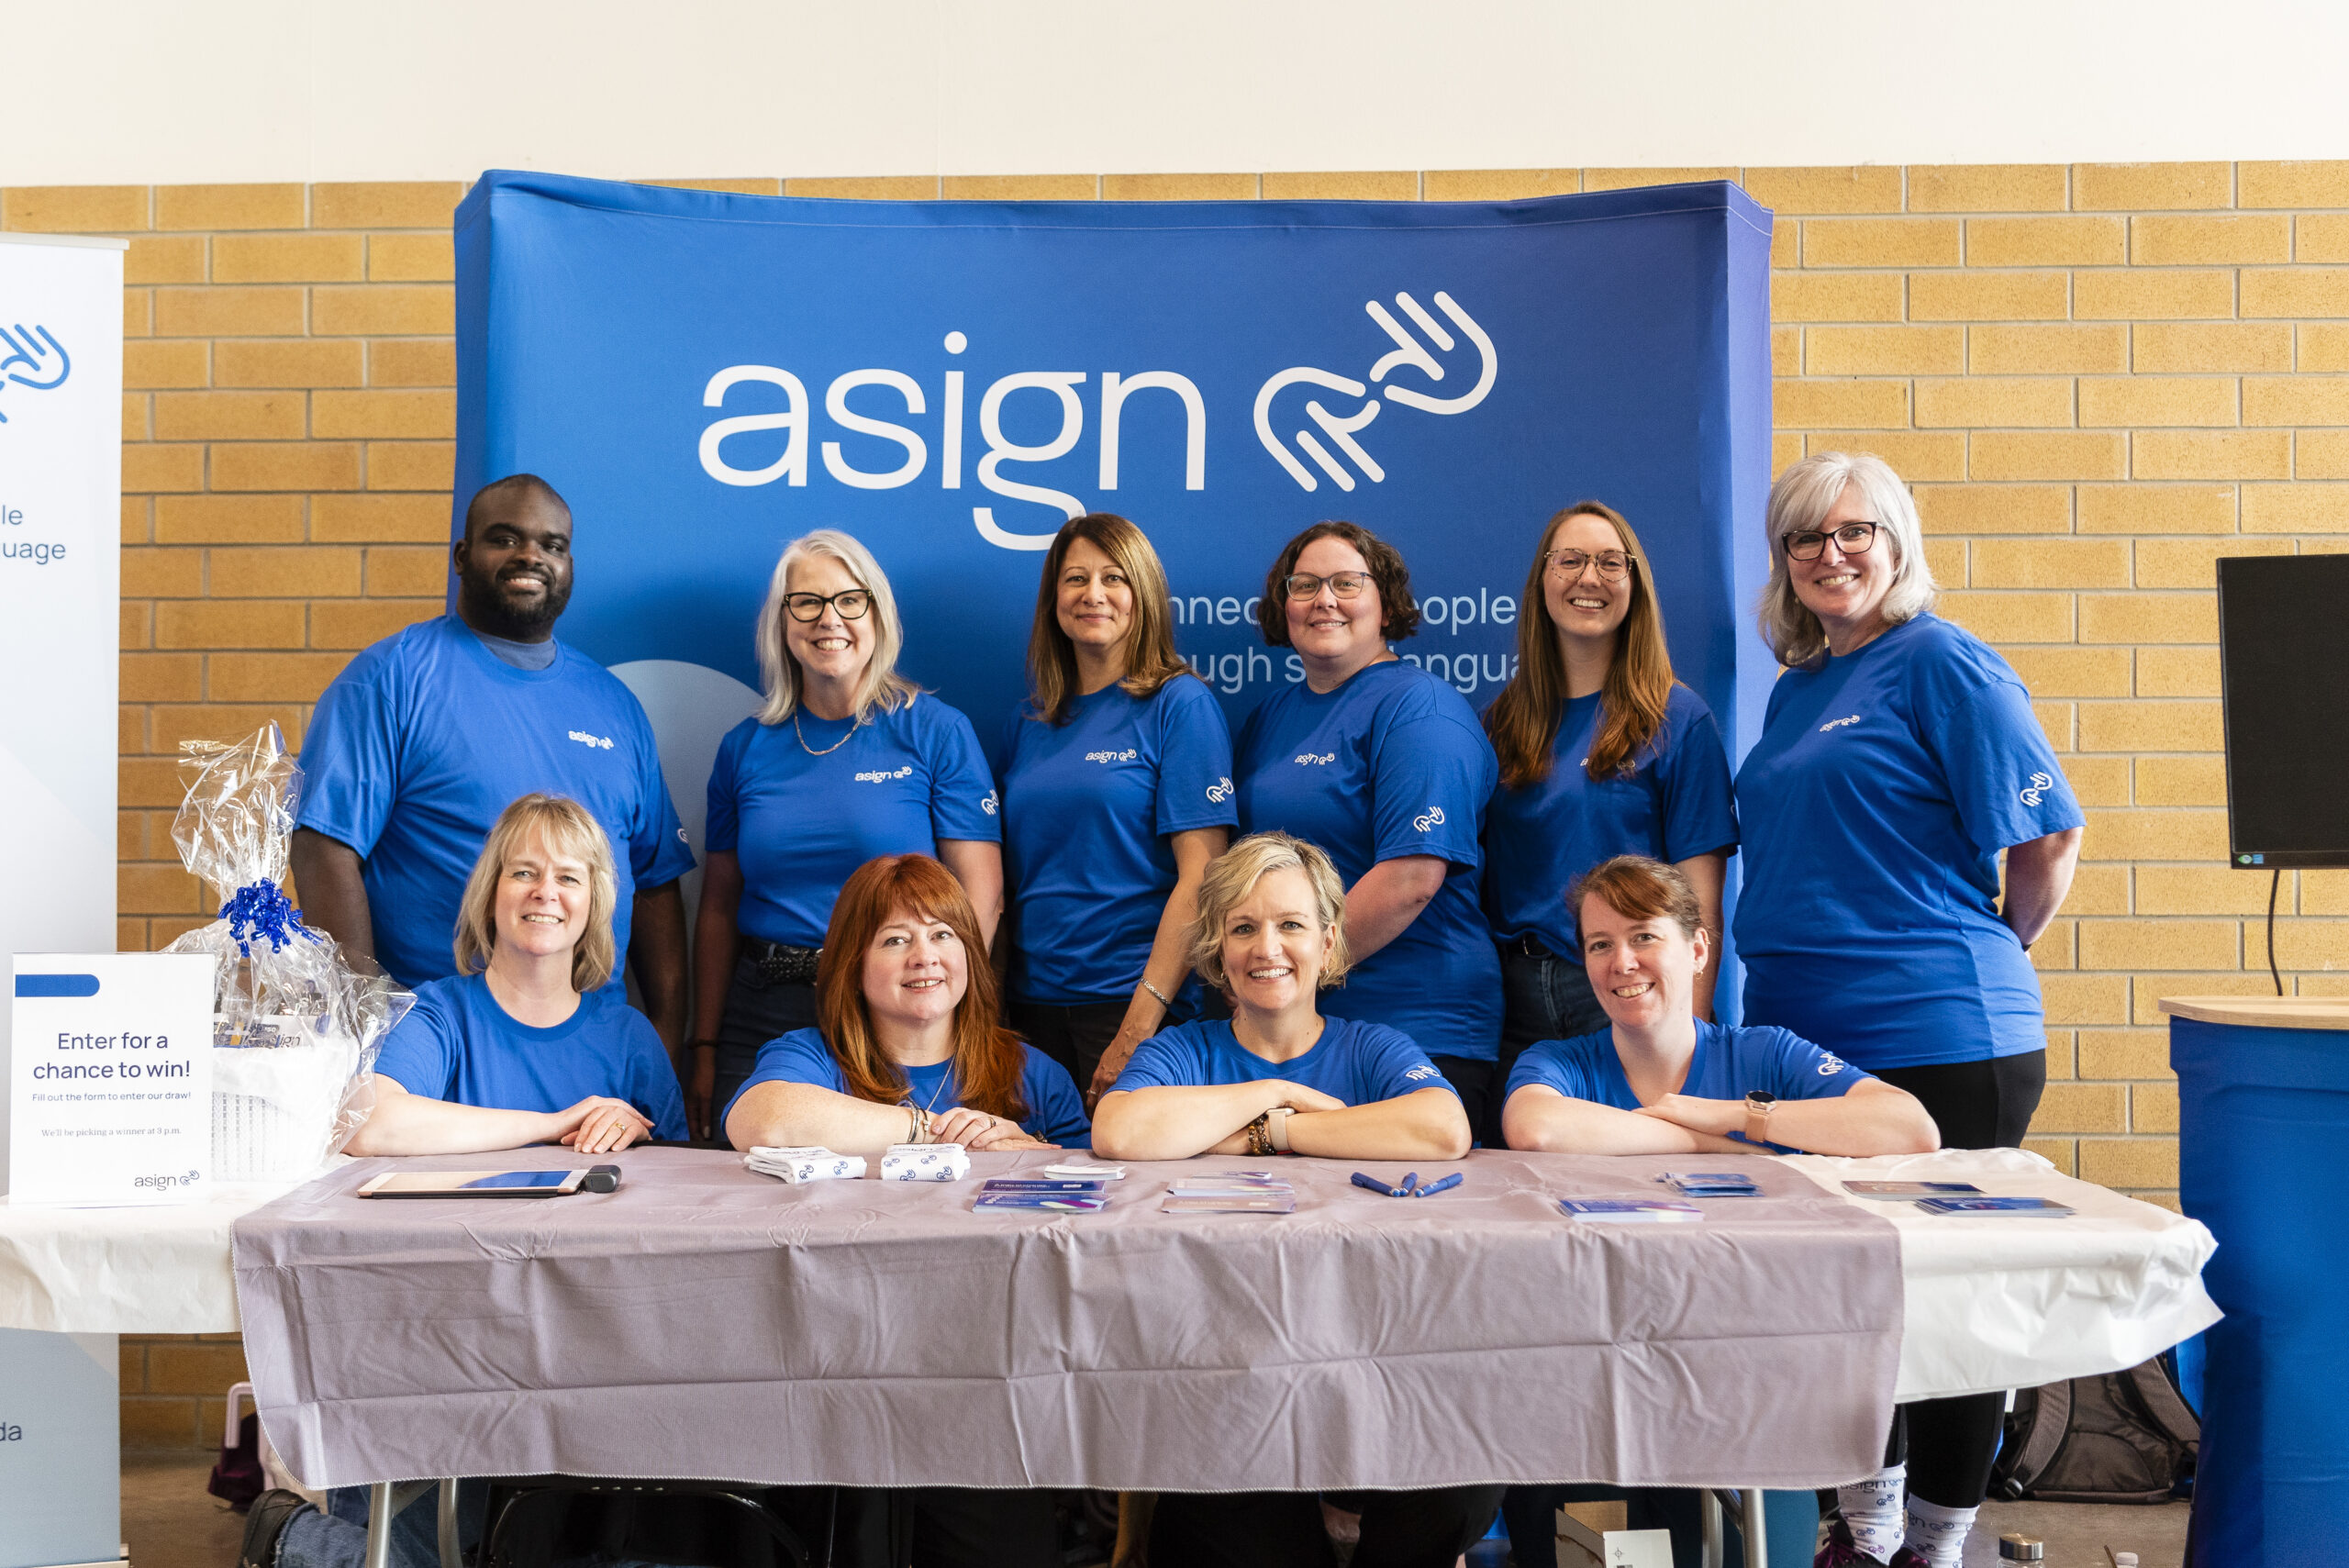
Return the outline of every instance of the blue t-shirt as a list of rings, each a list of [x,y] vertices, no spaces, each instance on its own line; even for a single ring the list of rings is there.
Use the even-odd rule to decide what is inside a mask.
[[[652,1120],[656,1139],[683,1141],[688,1137],[680,1085],[661,1040],[645,1017],[607,989],[583,995],[571,1018],[549,1029],[525,1025],[508,1015],[493,996],[482,974],[440,979],[417,987],[416,1005],[385,1039],[373,1069],[415,1095],[473,1106],[539,1112],[560,1111],[592,1095],[624,1100]]]
[[[1868,1069],[1987,1060],[2045,1048],[2039,984],[2019,940],[1997,915],[1999,850],[2083,824],[2085,819],[2017,676],[1999,654],[1963,629],[1929,613],[1892,628],[1854,653],[1781,675],[1770,695],[1764,731],[1735,781],[1746,863],[1733,934],[1746,970],[1743,1017],[1830,1040]]]
[[[1737,1029],[1697,1019],[1697,1053],[1688,1059],[1688,1075],[1679,1092],[1708,1100],[1742,1100],[1757,1090],[1783,1100],[1831,1100],[1851,1093],[1853,1084],[1870,1083],[1869,1076],[1831,1051],[1823,1051],[1789,1029],[1752,1027]],[[1566,1040],[1542,1040],[1527,1046],[1508,1077],[1509,1095],[1534,1083],[1571,1098],[1629,1112],[1640,1109],[1640,1099],[1623,1073],[1623,1059],[1615,1053],[1615,1030],[1609,1029]],[[1746,1134],[1733,1131],[1729,1136],[1742,1144]],[[1783,1153],[1794,1153],[1774,1143],[1767,1146]]]
[[[1211,1086],[1279,1079],[1319,1090],[1352,1106],[1377,1103],[1432,1086],[1458,1093],[1413,1040],[1391,1027],[1324,1014],[1322,1034],[1307,1053],[1279,1063],[1255,1055],[1238,1041],[1230,1019],[1197,1020],[1169,1029],[1141,1042],[1116,1080],[1116,1092],[1159,1086]]]
[[[1450,862],[1443,885],[1401,934],[1349,973],[1342,985],[1319,998],[1323,1013],[1390,1024],[1430,1052],[1475,1061],[1497,1060],[1502,1014],[1497,952],[1477,900],[1481,828],[1497,778],[1497,758],[1467,703],[1451,684],[1399,660],[1368,666],[1326,695],[1300,683],[1268,697],[1247,719],[1234,751],[1241,830],[1282,829],[1325,850],[1349,890],[1379,862],[1412,855],[1436,855]]]
[[[457,617],[447,616],[406,628],[365,650],[330,684],[317,705],[299,756],[305,776],[297,824],[350,846],[362,856],[377,959],[396,980],[412,988],[455,973],[452,942],[463,887],[495,820],[514,799],[531,791],[568,796],[588,808],[611,840],[618,882],[613,934],[622,962],[606,989],[621,995],[634,894],[674,881],[696,863],[663,781],[653,733],[638,700],[617,677],[565,644],[544,670],[518,669],[498,660]]]
[[[1024,1042],[1025,1063],[1021,1078],[1021,1095],[1029,1110],[1019,1124],[1023,1131],[1043,1141],[1067,1146],[1089,1145],[1090,1129],[1082,1099],[1067,1069]],[[763,1083],[780,1082],[805,1084],[844,1095],[849,1093],[846,1074],[817,1028],[794,1030],[763,1044],[743,1092]],[[900,1068],[907,1083],[907,1099],[927,1110],[944,1111],[961,1107],[960,1085],[950,1080],[953,1062],[948,1062]],[[718,1120],[720,1129],[741,1095],[740,1090]]]
[[[1565,906],[1564,893],[1575,879],[1610,856],[1638,854],[1674,863],[1719,850],[1734,853],[1738,839],[1730,771],[1717,724],[1708,706],[1685,684],[1672,686],[1662,728],[1637,759],[1634,774],[1594,783],[1585,765],[1602,703],[1599,693],[1568,701],[1562,711],[1547,780],[1495,793],[1486,829],[1485,906],[1493,933],[1507,940],[1532,934],[1554,954],[1575,956],[1575,915]]]
[[[1025,704],[1013,713],[1004,730],[1002,798],[1008,892],[1017,917],[1009,967],[1010,995],[1021,1000],[1061,1006],[1128,995],[1142,974],[1177,871],[1168,836],[1193,829],[1237,825],[1229,732],[1219,706],[1205,682],[1178,674],[1147,699],[1137,699],[1116,685],[1072,700],[1069,721],[1059,728],[1039,720]]]
[[[719,747],[707,789],[705,849],[739,855],[744,885],[737,920],[743,932],[764,940],[808,949],[822,946],[839,889],[852,873],[873,858],[901,853],[935,854],[940,840],[997,841],[1001,836],[994,782],[967,717],[934,696],[923,693],[894,711],[877,712],[851,736],[852,720],[825,720],[801,709],[793,720],[771,727],[749,717],[727,734]]]

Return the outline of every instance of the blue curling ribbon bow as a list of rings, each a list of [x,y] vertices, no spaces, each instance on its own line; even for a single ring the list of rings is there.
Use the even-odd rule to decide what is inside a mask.
[[[293,905],[275,882],[258,882],[239,887],[219,911],[242,955],[251,957],[250,941],[267,937],[273,951],[280,951],[297,934],[307,937],[313,935],[301,924],[301,911]]]

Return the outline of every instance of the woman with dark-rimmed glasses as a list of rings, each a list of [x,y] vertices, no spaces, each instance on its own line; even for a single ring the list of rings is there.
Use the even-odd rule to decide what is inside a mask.
[[[1498,1082],[1505,1085],[1517,1055],[1535,1040],[1575,1038],[1609,1027],[1578,953],[1564,890],[1594,866],[1617,855],[1641,855],[1675,866],[1693,886],[1709,939],[1719,945],[1727,862],[1739,841],[1730,771],[1717,723],[1704,701],[1675,678],[1652,570],[1635,531],[1622,515],[1599,501],[1581,501],[1557,513],[1545,528],[1522,594],[1517,672],[1482,716],[1499,759],[1501,783],[1487,820],[1484,906],[1501,951],[1505,1006]],[[1693,1000],[1698,1018],[1712,1018],[1712,972],[1699,971]],[[1484,1141],[1497,1146],[1501,1095],[1496,1095]]]
[[[794,540],[781,555],[757,623],[756,642],[766,696],[763,708],[723,738],[710,777],[695,962],[697,1037],[686,1106],[695,1134],[704,1136],[751,1072],[762,1044],[817,1022],[817,962],[839,889],[857,868],[883,854],[934,855],[968,892],[984,939],[991,943],[1003,905],[1000,830],[994,781],[968,718],[896,673],[904,634],[889,583],[871,553],[851,535],[825,528]]]
[[[1875,456],[1823,451],[1795,463],[1773,484],[1765,518],[1772,572],[1761,603],[1761,632],[1787,670],[1772,688],[1763,732],[1735,779],[1746,878],[1732,929],[1745,970],[1744,1022],[1787,1029],[1921,1101],[1948,1148],[2019,1147],[2046,1080],[2044,1018],[2029,949],[2063,904],[2076,864],[2085,819],[2015,672],[1996,651],[1932,612],[1936,595],[1912,498],[1893,470]],[[1834,1567],[1891,1561],[1903,1551],[1933,1568],[1956,1563],[1998,1449],[2003,1397],[1996,1393],[1900,1407],[1882,1473],[1840,1490],[1841,1518],[1819,1562]]]
[[[1449,684],[1398,658],[1388,644],[1415,634],[1420,619],[1401,554],[1365,528],[1330,520],[1308,528],[1286,544],[1269,573],[1257,615],[1267,645],[1295,651],[1304,678],[1268,697],[1247,720],[1234,747],[1241,826],[1249,834],[1277,828],[1325,850],[1345,884],[1345,921],[1354,962],[1346,982],[1320,1003],[1327,1014],[1385,1024],[1412,1039],[1459,1092],[1473,1129],[1484,1125],[1486,1101],[1501,1087],[1494,1076],[1500,1022],[1498,961],[1476,896],[1485,813],[1498,773],[1492,750],[1465,699]]]

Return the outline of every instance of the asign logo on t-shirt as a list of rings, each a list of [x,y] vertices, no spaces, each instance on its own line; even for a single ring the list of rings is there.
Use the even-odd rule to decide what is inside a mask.
[[[607,737],[599,737],[582,730],[573,729],[567,731],[567,738],[594,749],[612,750],[615,742]]]
[[[1216,784],[1206,788],[1205,793],[1207,799],[1212,803],[1219,804],[1230,797],[1234,787],[1230,777],[1219,777]]]
[[[1445,824],[1446,818],[1441,806],[1431,806],[1426,813],[1413,818],[1413,825],[1416,830],[1426,834],[1432,827]]]

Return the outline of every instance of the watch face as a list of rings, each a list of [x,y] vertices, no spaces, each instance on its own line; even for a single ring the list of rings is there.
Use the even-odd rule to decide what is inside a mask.
[[[1750,1107],[1765,1107],[1775,1104],[1777,1097],[1771,1093],[1761,1091],[1753,1091],[1745,1097]]]

